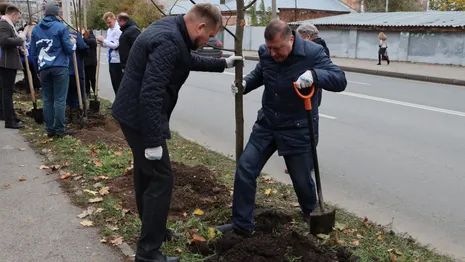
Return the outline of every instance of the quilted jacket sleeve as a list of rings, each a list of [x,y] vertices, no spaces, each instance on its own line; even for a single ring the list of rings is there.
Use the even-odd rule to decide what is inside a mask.
[[[22,38],[18,37],[10,37],[12,29],[10,25],[6,22],[2,22],[1,24],[0,22],[0,45],[4,47],[14,47],[19,46],[21,45],[23,41]]]
[[[195,71],[214,72],[221,72],[225,71],[226,63],[225,59],[220,58],[216,58],[204,57],[194,54],[191,53],[191,71]]]
[[[337,65],[333,64],[330,58],[326,55],[323,47],[320,46],[315,50],[316,54],[311,57],[315,57],[315,61],[313,69],[314,75],[316,78],[315,84],[317,88],[321,88],[328,91],[336,92],[340,92],[344,91],[347,85],[347,81],[344,73]]]
[[[140,114],[143,120],[142,129],[143,139],[145,148],[151,148],[161,146],[163,142],[162,125],[162,109],[165,92],[170,80],[172,73],[179,58],[180,53],[179,48],[174,40],[168,36],[149,43],[148,51],[149,55],[146,68],[143,77],[140,95]]]

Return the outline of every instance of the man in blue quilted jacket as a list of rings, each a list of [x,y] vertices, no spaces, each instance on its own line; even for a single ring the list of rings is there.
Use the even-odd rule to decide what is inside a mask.
[[[179,91],[191,71],[223,72],[225,68],[232,68],[241,57],[231,57],[226,59],[201,57],[190,53],[200,46],[208,43],[209,38],[217,34],[222,25],[222,16],[220,10],[210,3],[201,3],[196,5],[184,15],[167,17],[152,24],[138,36],[130,50],[123,78],[112,107],[113,115],[119,122],[126,139],[133,153],[134,159],[134,180],[137,206],[142,225],[140,237],[137,244],[136,261],[179,261],[178,258],[167,258],[159,250],[166,235],[166,225],[173,184],[173,177],[166,140],[170,138],[169,120],[178,98]]]
[[[293,85],[295,81],[299,89],[308,89],[314,84],[316,89],[338,92],[345,90],[347,83],[344,72],[337,66],[332,63],[322,46],[309,41],[304,40],[283,21],[273,20],[265,29],[265,40],[266,44],[261,46],[258,51],[260,60],[253,71],[245,77],[242,84],[244,95],[264,85],[262,101],[262,107],[258,112],[258,116],[248,143],[241,156],[236,169],[234,187],[232,224],[223,225],[217,228],[223,232],[234,230],[237,234],[249,236],[254,233],[254,221],[253,212],[255,204],[256,180],[268,159],[277,151],[279,155],[283,156],[291,177],[304,219],[307,221],[317,205],[316,189],[311,174],[313,167],[308,124],[314,124],[315,136],[318,140],[318,96],[312,96],[313,114],[313,123],[308,123],[307,116],[303,101],[296,93]],[[233,81],[232,90],[235,95],[238,91],[238,86]]]

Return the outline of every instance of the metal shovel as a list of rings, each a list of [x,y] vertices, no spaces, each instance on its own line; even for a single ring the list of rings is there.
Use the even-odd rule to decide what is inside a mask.
[[[94,113],[98,113],[100,110],[100,101],[98,101],[98,93],[99,77],[100,59],[101,45],[98,45],[98,49],[97,52],[98,54],[97,59],[96,78],[95,87],[94,98],[95,99],[90,101],[89,106],[90,111]]]
[[[77,62],[76,52],[73,52],[73,62],[75,74],[76,82],[76,87],[78,96],[79,106],[79,121],[80,128],[83,128],[84,126],[84,116],[83,103],[81,93],[81,88],[80,84],[79,75],[78,69]]]
[[[33,108],[31,114],[36,123],[41,124],[44,122],[43,108],[37,108],[37,103],[34,90],[32,76],[29,65],[28,58],[24,53],[24,56],[26,67],[27,74],[30,92],[31,98],[31,100],[33,104]],[[23,50],[26,50],[26,46],[24,42],[23,43]]]
[[[335,210],[325,210],[320,175],[318,161],[315,138],[313,124],[313,120],[311,99],[315,91],[314,85],[312,85],[310,93],[307,95],[302,94],[298,88],[296,83],[294,83],[294,88],[299,97],[303,99],[305,104],[305,108],[307,112],[308,126],[310,134],[310,140],[315,176],[317,190],[318,196],[319,208],[320,208],[319,212],[315,212],[310,214],[310,230],[311,234],[315,235],[320,234],[328,234],[332,231],[335,224]]]

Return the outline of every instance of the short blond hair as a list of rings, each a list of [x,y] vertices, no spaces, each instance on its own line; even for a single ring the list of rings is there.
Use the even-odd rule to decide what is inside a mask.
[[[200,3],[195,5],[188,11],[186,15],[192,20],[205,22],[209,28],[213,27],[215,28],[219,28],[223,26],[223,17],[219,8],[210,3]]]
[[[382,32],[380,32],[378,36],[379,39],[382,40],[387,40],[387,36]]]
[[[115,14],[111,12],[107,12],[103,15],[103,19],[105,22],[108,18],[115,19],[116,19]]]

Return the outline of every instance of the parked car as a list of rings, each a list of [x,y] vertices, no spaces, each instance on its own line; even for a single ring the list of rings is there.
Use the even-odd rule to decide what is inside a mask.
[[[205,45],[200,47],[195,51],[193,52],[199,55],[213,57],[221,57],[222,55],[222,50],[216,49],[213,47],[217,47],[221,48],[223,45],[221,41],[220,41],[215,37],[211,37],[208,42],[208,45]]]

